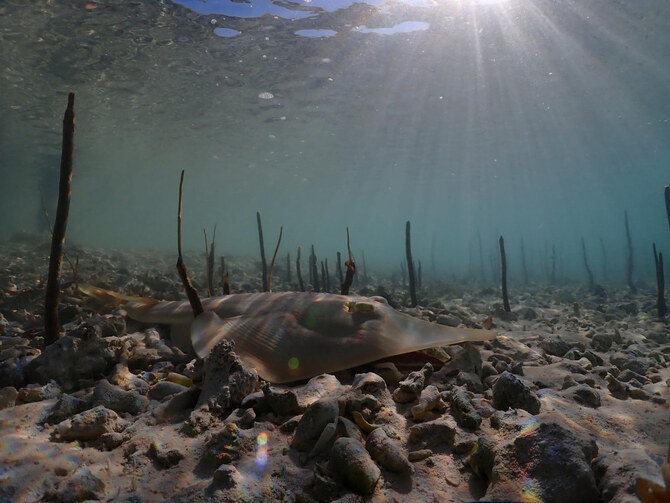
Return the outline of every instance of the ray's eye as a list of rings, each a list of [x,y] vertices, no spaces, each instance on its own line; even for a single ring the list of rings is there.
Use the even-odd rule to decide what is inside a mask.
[[[373,304],[364,302],[357,302],[355,303],[354,304],[354,312],[357,314],[373,314],[375,309]]]

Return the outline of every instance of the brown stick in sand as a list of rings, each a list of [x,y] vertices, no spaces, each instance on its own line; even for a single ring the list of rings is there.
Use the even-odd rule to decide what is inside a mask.
[[[348,259],[345,263],[346,270],[344,282],[341,285],[341,295],[349,295],[349,290],[353,281],[354,275],[356,271],[356,267],[352,255],[350,245],[350,239],[349,230],[347,226],[347,241]]]
[[[63,257],[63,249],[69,211],[71,192],[72,165],[75,118],[74,109],[74,93],[68,93],[68,103],[63,119],[62,150],[60,170],[59,193],[56,216],[53,229],[49,267],[45,298],[44,318],[45,324],[45,345],[53,344],[60,336],[60,330],[58,314],[58,309],[60,294],[60,276]]]
[[[178,227],[177,231],[178,243],[178,257],[176,266],[180,277],[193,311],[194,317],[198,316],[199,314],[203,313],[203,308],[198,294],[191,282],[182,256],[181,235],[182,203],[182,198],[184,174],[184,170],[182,170],[180,179],[179,190],[178,216],[177,219]]]
[[[277,243],[274,251],[269,270],[267,280],[267,292],[271,292],[271,287],[273,270],[278,250],[280,245],[283,232],[283,226],[281,226],[279,235]]]

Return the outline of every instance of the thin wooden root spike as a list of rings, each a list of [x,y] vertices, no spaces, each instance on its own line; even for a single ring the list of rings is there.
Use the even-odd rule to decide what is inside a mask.
[[[178,215],[177,220],[178,227],[177,231],[178,243],[178,257],[176,266],[183,285],[187,295],[188,299],[193,311],[194,317],[196,317],[204,311],[198,294],[191,282],[182,256],[181,235],[182,203],[184,172],[182,169],[180,180],[179,189]]]
[[[345,263],[346,271],[345,278],[341,285],[341,295],[349,295],[349,290],[353,281],[354,275],[356,271],[356,267],[353,258],[350,245],[350,237],[349,230],[348,225],[346,229],[347,235],[347,241],[348,259]]]
[[[273,269],[278,251],[281,242],[283,231],[283,226],[281,226],[279,235],[277,243],[274,251],[269,270],[268,274],[267,285],[267,291],[270,292],[271,290],[272,277],[273,273]]]

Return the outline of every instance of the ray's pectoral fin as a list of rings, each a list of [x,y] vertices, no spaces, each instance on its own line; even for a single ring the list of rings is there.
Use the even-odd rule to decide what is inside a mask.
[[[241,317],[236,317],[223,320],[214,311],[205,311],[197,316],[191,324],[191,343],[196,354],[201,358],[205,358],[216,344],[225,339],[230,332],[230,328],[240,321]]]

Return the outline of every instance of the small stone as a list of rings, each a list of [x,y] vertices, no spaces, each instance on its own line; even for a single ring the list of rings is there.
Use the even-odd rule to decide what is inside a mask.
[[[408,459],[403,452],[399,445],[390,439],[383,428],[377,428],[368,435],[366,442],[366,448],[374,460],[378,462],[383,467],[391,471],[406,474],[410,474],[415,471]]]
[[[551,355],[562,357],[568,352],[571,348],[570,344],[558,336],[552,336],[542,341],[541,346],[545,353]]]
[[[278,390],[268,385],[267,385],[262,388],[265,398],[265,402],[274,413],[279,417],[292,416],[302,413],[305,410],[299,406],[297,395],[292,390]]]
[[[411,372],[406,379],[400,382],[398,387],[393,393],[393,399],[399,403],[407,403],[416,400],[433,373],[433,367],[431,363],[426,363],[421,370],[417,371]]]
[[[151,387],[147,394],[148,397],[153,400],[161,401],[167,397],[184,391],[188,389],[188,387],[182,385],[171,381],[164,380],[158,382]]]
[[[95,440],[105,433],[112,432],[121,432],[126,425],[113,410],[108,409],[103,406],[99,406],[83,412],[72,417],[58,424],[55,430],[63,440]]]
[[[482,363],[481,353],[477,347],[470,343],[466,343],[462,346],[450,346],[446,348],[447,353],[452,357],[440,370],[440,374],[447,375],[452,375],[461,372],[472,373],[477,375],[481,375]]]
[[[184,413],[188,410],[192,409],[196,404],[201,391],[196,387],[191,387],[184,391],[174,395],[167,401],[161,404],[152,411],[152,413],[158,420],[164,421]]]
[[[448,395],[448,399],[450,406],[450,410],[451,414],[459,425],[465,428],[473,430],[478,429],[482,421],[480,414],[474,408],[468,395],[463,391],[459,390],[455,390]]]
[[[12,386],[8,386],[0,389],[0,410],[8,408],[14,407],[18,394],[17,389]]]
[[[184,457],[182,453],[176,449],[167,449],[160,445],[156,442],[152,442],[149,448],[149,456],[156,461],[159,466],[165,469],[169,469],[179,463]]]
[[[93,405],[102,405],[116,412],[126,412],[132,414],[137,414],[145,410],[149,404],[148,398],[134,391],[126,391],[110,383],[105,379],[101,379],[96,385],[91,400]]]
[[[321,398],[308,407],[298,423],[295,434],[291,442],[292,447],[304,452],[310,452],[326,426],[336,420],[339,414],[339,406],[338,399],[334,397],[328,398]]]
[[[418,422],[426,420],[427,418],[432,419],[437,418],[430,414],[433,410],[437,410],[440,412],[444,412],[446,405],[441,398],[440,393],[436,386],[432,385],[429,385],[422,391],[419,399],[419,403],[411,408],[411,413],[414,420]]]
[[[539,413],[541,404],[537,397],[523,381],[509,372],[505,372],[501,374],[493,387],[493,404],[496,409],[501,410],[506,410],[509,408],[521,408],[535,415]]]
[[[448,417],[422,423],[410,427],[409,441],[413,443],[420,443],[424,446],[437,446],[438,444],[445,443],[449,446],[453,445],[457,425],[452,418]]]
[[[334,444],[331,453],[331,462],[335,470],[344,480],[347,485],[353,490],[362,494],[372,494],[381,476],[381,472],[361,443],[354,439],[350,438],[338,438]]]
[[[480,437],[470,453],[469,462],[470,466],[475,474],[481,478],[491,481],[495,458],[495,453],[493,447],[493,442],[489,439],[485,437]]]
[[[573,399],[577,402],[583,405],[587,405],[595,408],[600,406],[601,404],[600,396],[598,392],[588,386],[584,385],[578,385],[572,393]]]
[[[225,422],[231,422],[236,424],[242,429],[250,429],[253,425],[256,419],[256,415],[253,408],[244,409],[238,408],[233,411],[226,419]]]
[[[419,449],[421,450],[412,451],[408,453],[408,460],[411,462],[415,462],[423,460],[428,458],[433,455],[433,451],[429,449]]]
[[[71,395],[64,393],[41,421],[42,423],[51,424],[59,423],[74,415],[84,411],[88,406],[87,402]]]
[[[592,348],[597,351],[605,352],[609,350],[612,345],[612,338],[605,334],[599,333],[595,333],[590,342]]]
[[[84,501],[101,499],[102,493],[105,487],[104,482],[97,477],[93,475],[86,465],[82,465],[74,471],[70,477],[60,483],[55,491],[46,493],[48,500],[60,503],[76,503]]]
[[[213,483],[220,487],[228,489],[232,488],[238,485],[242,482],[242,477],[238,470],[234,466],[227,464],[223,464],[215,470],[213,477]]]

